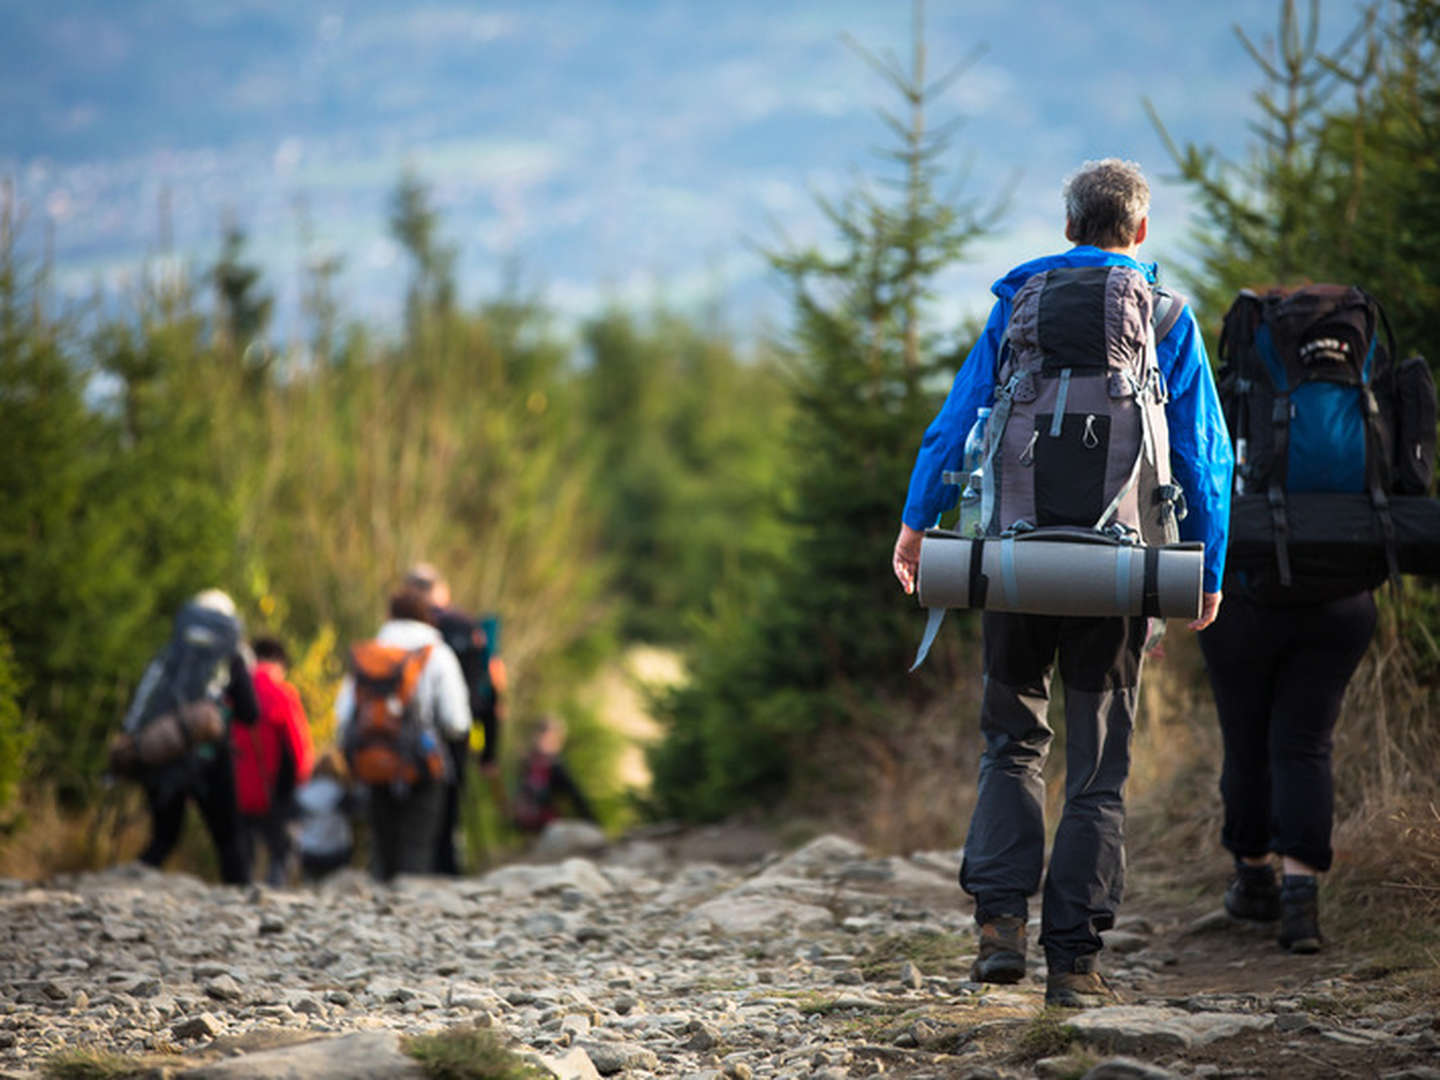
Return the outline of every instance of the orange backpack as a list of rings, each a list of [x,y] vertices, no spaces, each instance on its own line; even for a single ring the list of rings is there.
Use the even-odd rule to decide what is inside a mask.
[[[437,736],[418,708],[417,691],[421,675],[432,651],[429,645],[412,650],[372,640],[355,644],[351,650],[351,667],[354,684],[354,709],[345,747],[346,757],[352,775],[362,783],[405,788],[425,780],[442,780],[448,776],[447,759]]]

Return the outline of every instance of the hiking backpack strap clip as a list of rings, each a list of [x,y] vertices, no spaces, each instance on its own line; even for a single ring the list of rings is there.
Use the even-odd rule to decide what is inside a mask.
[[[1288,546],[1289,525],[1286,511],[1284,487],[1289,444],[1290,401],[1288,392],[1279,392],[1274,398],[1271,417],[1273,446],[1273,464],[1267,495],[1271,516],[1280,584],[1287,587],[1293,583]]]

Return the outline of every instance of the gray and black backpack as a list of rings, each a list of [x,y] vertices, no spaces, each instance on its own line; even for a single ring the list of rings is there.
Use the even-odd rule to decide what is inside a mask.
[[[1156,345],[1177,323],[1184,303],[1175,295],[1151,285],[1142,272],[1127,265],[1052,269],[1035,274],[1017,291],[997,362],[997,391],[986,438],[981,516],[986,536],[1005,536],[1053,526],[1090,528],[1125,542],[1155,546],[1178,541],[1178,521],[1186,515],[1183,493],[1171,476],[1169,440],[1164,408],[1169,396],[1156,359]]]

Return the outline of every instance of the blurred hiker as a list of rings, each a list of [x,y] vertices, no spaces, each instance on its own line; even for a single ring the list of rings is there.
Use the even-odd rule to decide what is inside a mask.
[[[341,685],[336,705],[337,735],[350,775],[368,789],[373,874],[383,882],[400,873],[433,873],[435,849],[443,820],[445,795],[453,774],[444,740],[468,736],[471,722],[466,689],[458,660],[429,620],[429,604],[413,590],[401,590],[391,598],[389,616],[375,638],[352,646],[350,670]]]
[[[1278,944],[1293,953],[1314,953],[1322,947],[1318,907],[1318,876],[1332,867],[1332,736],[1346,690],[1375,633],[1377,614],[1372,589],[1402,568],[1397,553],[1368,538],[1395,536],[1408,506],[1430,490],[1435,456],[1435,391],[1429,368],[1420,357],[1399,364],[1387,321],[1374,298],[1352,286],[1312,285],[1264,294],[1241,293],[1226,315],[1221,341],[1221,395],[1237,446],[1246,448],[1236,478],[1236,515],[1224,613],[1200,637],[1223,739],[1221,844],[1234,858],[1234,875],[1223,898],[1227,913],[1245,921],[1278,922]],[[1258,560],[1243,546],[1250,507],[1263,524]],[[1337,529],[1346,543],[1315,533]],[[1283,877],[1277,882],[1273,859],[1278,854]]]
[[[306,880],[316,881],[349,864],[354,852],[354,833],[351,822],[356,810],[356,802],[347,780],[343,760],[337,750],[332,748],[319,757],[309,781],[299,788],[295,797],[298,815],[296,841],[302,875]]]
[[[260,718],[256,693],[242,643],[243,627],[232,600],[223,591],[212,589],[200,593],[177,613],[170,641],[148,665],[110,751],[110,767],[118,774],[132,776],[144,786],[152,825],[151,837],[139,860],[160,868],[179,842],[187,802],[194,800],[215,848],[223,882],[242,885],[249,880],[249,864],[242,838],[230,752],[229,730],[235,725],[250,730]]]
[[[309,778],[314,757],[308,722],[297,689],[287,681],[288,656],[283,645],[273,637],[256,638],[252,646],[256,661],[252,674],[259,708],[259,721],[251,727],[231,726],[231,746],[242,835],[253,874],[257,869],[255,855],[258,840],[267,850],[266,884],[284,886],[290,877],[292,858],[291,824],[295,815],[294,796],[297,787]]]
[[[1220,607],[1231,467],[1230,447],[1201,335],[1189,306],[1156,285],[1157,266],[1137,260],[1148,233],[1149,187],[1135,164],[1112,159],[1087,163],[1065,184],[1066,236],[1074,248],[1019,265],[991,286],[997,301],[917,453],[892,566],[905,592],[914,592],[923,532],[955,503],[956,490],[942,475],[960,467],[965,441],[983,407],[993,406],[1002,432],[1011,402],[1033,401],[1037,389],[1054,395],[1054,421],[1029,433],[1024,452],[998,462],[996,469],[1033,469],[1037,525],[1066,524],[1100,527],[1117,511],[1140,471],[1139,458],[1115,503],[1105,506],[1107,443],[1117,399],[1145,397],[1164,406],[1142,416],[1147,448],[1169,441],[1169,466],[1190,510],[1179,524],[1181,539],[1205,542],[1203,606],[1192,630],[1208,626]],[[975,899],[980,945],[971,977],[984,982],[1015,983],[1025,976],[1028,898],[1040,889],[1045,845],[1043,767],[1054,733],[1047,720],[1050,682],[1057,661],[1065,687],[1066,797],[1044,884],[1040,941],[1048,968],[1046,1003],[1070,1008],[1098,1004],[1115,997],[1097,970],[1102,931],[1113,927],[1124,884],[1123,797],[1147,621],[1145,617],[1055,617],[986,611],[982,616],[984,690],[979,721],[984,741],[976,804],[965,845],[959,883]],[[1114,354],[1134,359],[1147,373],[1139,383],[1119,371],[1109,378],[1110,391],[1086,405],[1080,401]],[[997,388],[997,372],[1013,360],[1045,356]],[[1179,492],[1156,489],[1177,510]]]
[[[511,811],[512,821],[522,832],[539,833],[552,821],[564,816],[577,817],[594,823],[595,817],[592,809],[561,758],[567,735],[563,721],[554,716],[545,716],[538,721],[528,751],[521,764]],[[568,806],[569,814],[560,813]]]
[[[405,587],[423,597],[431,608],[430,618],[459,660],[467,689],[473,725],[466,736],[446,740],[454,780],[446,791],[443,818],[436,851],[436,873],[458,875],[461,870],[458,830],[470,755],[478,752],[478,766],[497,794],[497,805],[503,806],[503,792],[500,788],[497,760],[500,722],[503,716],[506,673],[499,651],[497,617],[478,619],[453,606],[449,584],[430,563],[421,563],[411,568],[405,578]]]

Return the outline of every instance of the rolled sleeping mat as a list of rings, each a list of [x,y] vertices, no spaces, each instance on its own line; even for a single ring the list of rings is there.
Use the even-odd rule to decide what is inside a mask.
[[[945,530],[928,530],[922,539],[917,586],[918,603],[930,609],[926,631],[912,671],[923,662],[948,608],[956,607],[1041,615],[1078,616],[1134,615],[1194,618],[1201,613],[1204,544],[1191,542],[1154,547],[1126,544],[1088,529],[1045,528],[1010,536],[973,539]]]

